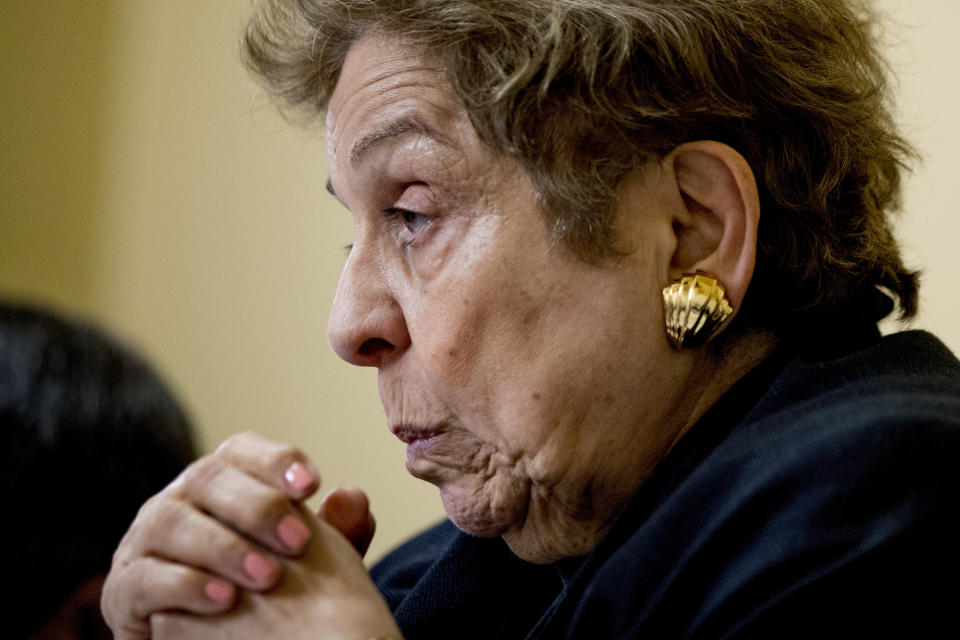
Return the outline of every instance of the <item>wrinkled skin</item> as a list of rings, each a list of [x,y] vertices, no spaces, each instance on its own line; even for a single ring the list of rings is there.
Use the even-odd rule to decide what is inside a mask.
[[[362,38],[351,50],[329,108],[327,126],[332,190],[353,214],[356,233],[334,304],[328,336],[337,353],[351,363],[379,367],[379,392],[392,431],[409,443],[407,470],[439,487],[447,514],[460,528],[479,536],[502,536],[519,556],[539,563],[584,553],[594,546],[626,498],[640,484],[689,420],[677,397],[637,392],[645,388],[679,388],[692,364],[677,357],[663,337],[661,292],[671,252],[668,183],[653,166],[625,188],[628,202],[642,201],[644,206],[621,217],[617,230],[625,256],[599,265],[586,263],[558,244],[545,223],[531,181],[517,164],[492,152],[478,138],[437,64],[388,36]]]
[[[366,34],[351,47],[327,114],[330,189],[354,216],[355,238],[336,296],[328,334],[333,347],[348,363],[379,368],[379,391],[391,431],[408,444],[407,470],[438,486],[448,515],[462,529],[480,536],[501,536],[523,560],[544,563],[589,552],[667,451],[725,390],[772,351],[772,338],[755,333],[726,343],[723,350],[675,351],[663,332],[662,288],[683,273],[702,269],[717,274],[737,309],[752,278],[759,205],[752,173],[740,154],[716,141],[690,142],[628,174],[618,188],[614,216],[618,257],[589,264],[562,247],[544,221],[532,183],[515,162],[491,152],[478,138],[437,63],[411,45],[382,34]],[[144,507],[119,548],[104,591],[103,610],[118,638],[177,637],[400,637],[397,628],[353,547],[368,543],[374,523],[361,492],[332,493],[316,519],[300,505],[316,488],[318,474],[301,452],[246,433],[198,463]],[[278,526],[291,516],[307,525],[311,539],[302,546],[285,544]],[[310,483],[293,486],[283,476],[294,462],[309,470]]]
[[[179,614],[154,614],[150,622],[153,638],[354,638],[365,640],[385,637],[400,638],[400,633],[394,624],[389,610],[370,580],[359,555],[339,532],[303,512],[304,520],[311,523],[311,541],[304,553],[293,562],[284,562],[283,572],[277,585],[264,596],[242,596],[227,618],[207,617]]]
[[[369,579],[361,557],[373,534],[374,523],[365,495],[356,490],[335,490],[324,499],[318,518],[299,505],[318,489],[319,475],[301,451],[248,433],[229,438],[216,452],[195,462],[174,482],[144,505],[118,548],[104,588],[102,611],[117,639],[201,637],[260,638],[282,634],[294,638],[306,628],[323,637],[350,638],[355,630],[367,637],[399,635],[384,602]],[[293,548],[281,533],[280,523],[292,517],[305,524],[309,537]],[[214,614],[233,609],[230,616],[209,627],[211,619],[183,613]],[[286,474],[291,467],[300,469],[292,484]],[[262,560],[251,566],[251,555]]]

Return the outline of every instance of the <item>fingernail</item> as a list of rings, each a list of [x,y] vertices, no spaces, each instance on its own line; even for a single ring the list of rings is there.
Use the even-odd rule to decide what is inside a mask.
[[[296,491],[301,491],[308,487],[314,480],[313,475],[309,470],[299,463],[294,463],[284,472],[284,477],[288,485]]]
[[[243,564],[248,575],[260,582],[266,582],[273,574],[275,568],[273,563],[263,556],[257,553],[248,553],[244,559]]]
[[[299,519],[291,515],[286,515],[279,523],[277,527],[277,533],[280,539],[293,551],[299,552],[310,535],[308,527]]]
[[[222,603],[229,602],[233,596],[233,586],[227,583],[216,580],[208,582],[205,586],[205,591],[208,597],[217,602]]]

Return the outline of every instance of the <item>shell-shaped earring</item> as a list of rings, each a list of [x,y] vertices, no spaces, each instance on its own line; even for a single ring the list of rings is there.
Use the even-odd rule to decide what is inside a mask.
[[[712,337],[723,322],[731,315],[733,310],[726,296],[725,290],[714,276],[698,270],[695,274],[684,274],[681,280],[663,289],[666,329],[671,342],[678,348],[695,348],[704,344]]]

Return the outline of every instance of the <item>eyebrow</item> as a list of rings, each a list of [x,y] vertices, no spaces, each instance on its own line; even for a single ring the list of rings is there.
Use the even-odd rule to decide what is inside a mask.
[[[447,138],[415,117],[402,117],[389,122],[378,129],[364,136],[353,145],[350,152],[350,165],[356,167],[363,161],[363,157],[378,145],[395,138],[411,133],[415,133],[427,136],[447,146],[454,146]],[[326,184],[326,191],[337,198],[331,181],[328,177]]]
[[[389,122],[378,129],[364,136],[353,145],[350,154],[350,162],[353,167],[357,167],[362,161],[364,156],[378,145],[388,140],[405,135],[412,132],[427,136],[445,144],[449,144],[443,136],[417,118],[409,117],[403,117]]]

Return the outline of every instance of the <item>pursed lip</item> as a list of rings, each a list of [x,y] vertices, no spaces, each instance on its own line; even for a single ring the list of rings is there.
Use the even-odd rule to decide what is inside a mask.
[[[423,440],[427,440],[436,437],[442,433],[443,429],[435,427],[425,427],[406,424],[391,427],[392,433],[400,440],[409,445]]]
[[[407,470],[415,477],[432,482],[436,479],[432,477],[436,470],[430,461],[435,457],[436,449],[446,430],[440,427],[428,427],[405,424],[392,427],[391,431],[402,441],[407,444],[406,459]]]

